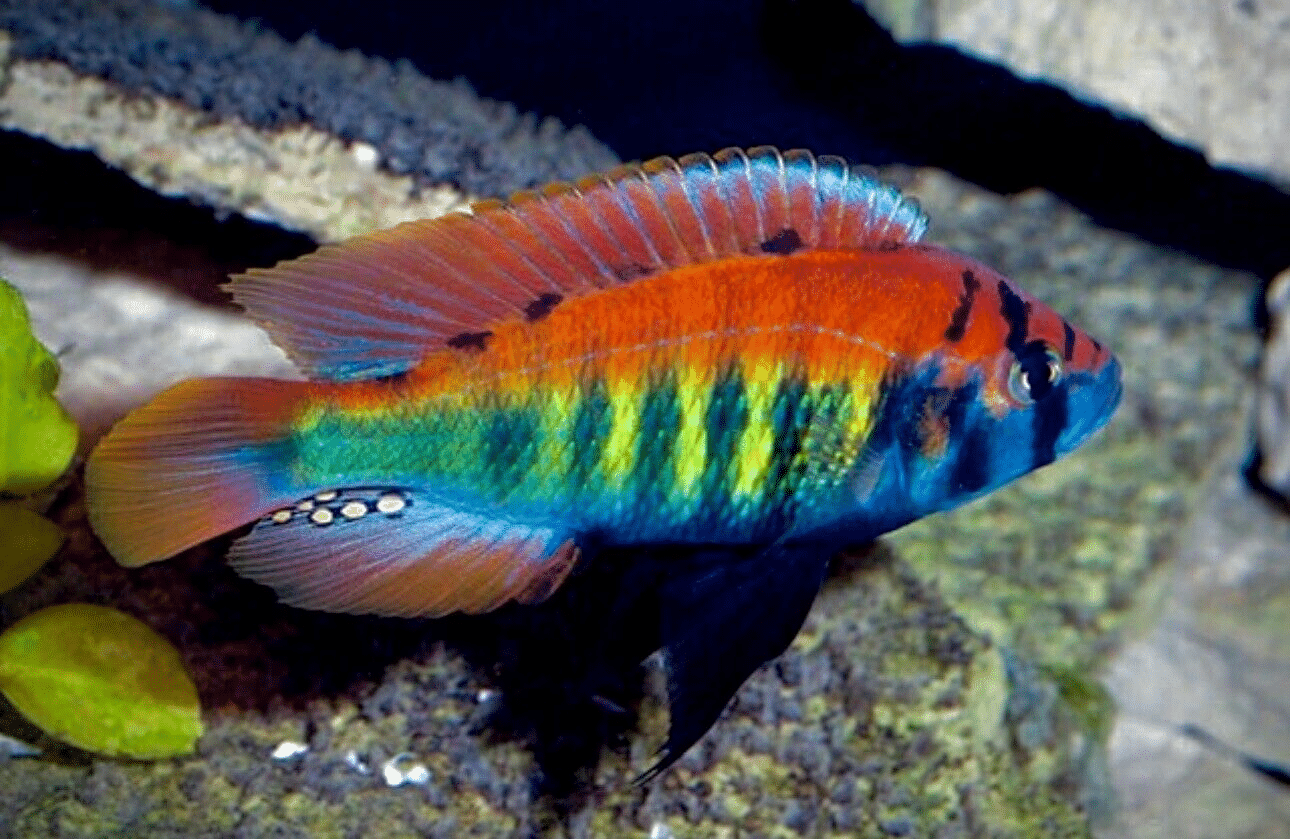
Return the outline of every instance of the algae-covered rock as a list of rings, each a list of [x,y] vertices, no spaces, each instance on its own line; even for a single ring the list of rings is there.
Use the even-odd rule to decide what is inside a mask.
[[[114,609],[88,604],[66,604],[46,608],[18,622],[0,635],[0,691],[29,720],[53,736],[84,749],[111,756],[158,758],[190,753],[203,730],[196,690],[173,645],[142,622]]]
[[[59,369],[56,358],[32,336],[26,308],[17,290],[0,279],[0,491],[17,495],[30,494],[48,485],[64,471],[74,452],[77,440],[77,427],[51,393],[58,383]]]

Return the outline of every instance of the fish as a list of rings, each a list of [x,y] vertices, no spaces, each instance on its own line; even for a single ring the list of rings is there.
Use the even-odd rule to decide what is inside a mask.
[[[253,525],[228,551],[234,569],[303,609],[409,617],[481,612],[548,599],[578,565],[634,548],[681,557],[659,585],[659,623],[672,721],[655,772],[699,741],[751,673],[784,651],[803,625],[833,556],[925,516],[961,505],[1072,452],[1111,419],[1121,396],[1121,366],[1110,350],[989,266],[922,240],[929,221],[916,202],[839,157],[757,147],[650,160],[365,235],[232,279],[231,295],[301,370],[302,380],[226,377],[182,381],[124,417],[95,448],[84,471],[90,523],[109,553],[128,568],[159,561],[239,527]]]

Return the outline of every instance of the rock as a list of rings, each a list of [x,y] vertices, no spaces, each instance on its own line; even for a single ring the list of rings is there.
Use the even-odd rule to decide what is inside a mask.
[[[1217,4],[1208,0],[1010,0],[863,0],[863,5],[900,40],[945,43],[1007,66],[1020,75],[1061,85],[1078,96],[1143,119],[1174,140],[1201,149],[1214,165],[1234,166],[1268,177],[1286,188],[1290,183],[1290,145],[1284,142],[1285,126],[1290,122],[1290,3],[1285,0],[1242,0]]]
[[[492,197],[557,179],[569,179],[618,163],[613,153],[581,127],[570,128],[477,96],[466,83],[429,80],[410,66],[341,51],[308,37],[294,44],[259,28],[189,5],[115,0],[36,0],[0,6],[0,128],[22,131],[73,149],[87,149],[156,191],[272,222],[330,241],[460,207],[471,197]]]
[[[1275,277],[1268,287],[1265,299],[1269,330],[1261,364],[1257,420],[1259,455],[1259,479],[1269,488],[1290,500],[1290,268]]]

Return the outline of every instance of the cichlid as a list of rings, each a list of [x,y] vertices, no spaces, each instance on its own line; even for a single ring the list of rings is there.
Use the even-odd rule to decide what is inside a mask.
[[[216,377],[179,383],[124,418],[96,448],[85,471],[91,523],[107,548],[127,567],[158,561],[251,521],[256,525],[229,553],[236,570],[273,588],[286,603],[313,609],[406,616],[482,611],[547,597],[580,559],[606,546],[642,546],[728,558],[678,580],[663,592],[660,620],[673,714],[662,766],[676,758],[706,731],[747,675],[784,650],[800,628],[834,554],[927,515],[974,499],[1073,450],[1110,420],[1121,394],[1119,363],[1105,347],[987,266],[920,240],[928,221],[916,204],[836,158],[763,147],[657,160],[475,206],[470,213],[408,223],[233,279],[232,295],[306,374],[308,381]]]

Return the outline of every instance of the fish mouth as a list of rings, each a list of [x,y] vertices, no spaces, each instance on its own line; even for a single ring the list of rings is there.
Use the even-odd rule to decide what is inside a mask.
[[[1072,391],[1073,402],[1077,404],[1075,420],[1061,436],[1058,451],[1064,454],[1076,448],[1107,424],[1114,415],[1120,403],[1123,393],[1122,371],[1118,360],[1112,358],[1101,372],[1090,377]]]

